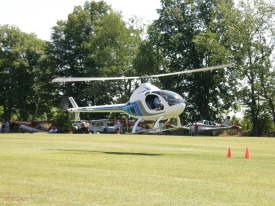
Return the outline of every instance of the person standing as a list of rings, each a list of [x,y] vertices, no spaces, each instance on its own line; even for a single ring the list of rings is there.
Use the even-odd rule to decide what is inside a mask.
[[[195,136],[199,135],[198,134],[198,125],[199,124],[195,123]]]
[[[103,126],[103,130],[105,134],[107,133],[108,125],[106,121]]]
[[[5,133],[5,123],[2,123],[1,133]]]
[[[6,121],[5,128],[6,133],[9,133],[10,128],[10,124],[11,123],[7,122]]]
[[[119,121],[118,120],[114,126],[116,134],[120,134],[120,129],[121,125]]]

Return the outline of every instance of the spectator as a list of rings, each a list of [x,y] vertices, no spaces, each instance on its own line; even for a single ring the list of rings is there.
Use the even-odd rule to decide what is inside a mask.
[[[107,133],[108,125],[106,121],[103,126],[104,133],[106,134]]]
[[[117,121],[117,122],[114,126],[116,134],[120,134],[120,129],[121,125],[119,121]]]
[[[199,127],[197,123],[195,123],[195,136],[199,135],[198,134],[198,127]]]
[[[1,133],[5,133],[5,123],[2,123]]]
[[[8,122],[6,122],[5,127],[6,133],[9,133],[10,127],[10,123]]]

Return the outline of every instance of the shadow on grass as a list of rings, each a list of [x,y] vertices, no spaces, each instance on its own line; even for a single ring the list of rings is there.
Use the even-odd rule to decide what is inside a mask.
[[[77,153],[81,152],[88,153],[100,153],[114,155],[132,155],[149,156],[161,156],[164,154],[160,154],[146,153],[141,153],[125,152],[111,152],[99,151],[83,150],[74,150],[58,149],[46,149],[44,150],[55,151],[72,152],[77,152]]]
[[[157,154],[143,153],[136,153],[122,152],[101,152],[107,154],[122,155],[137,155],[152,156],[161,156],[164,154]]]

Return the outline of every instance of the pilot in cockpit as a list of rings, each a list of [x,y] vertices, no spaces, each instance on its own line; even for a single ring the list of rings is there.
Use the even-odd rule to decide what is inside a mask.
[[[158,99],[160,98],[156,96],[154,99],[154,105],[156,110],[163,109],[163,106],[160,99]]]

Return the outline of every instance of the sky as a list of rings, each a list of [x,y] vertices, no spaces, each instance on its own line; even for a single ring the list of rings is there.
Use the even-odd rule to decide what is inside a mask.
[[[22,31],[28,33],[35,33],[40,39],[45,40],[50,40],[51,28],[56,25],[57,20],[67,20],[68,14],[72,13],[74,6],[83,6],[87,0],[0,0],[0,25],[3,25],[7,24],[17,26]],[[125,21],[126,21],[131,17],[136,16],[142,18],[146,22],[150,22],[158,18],[158,15],[156,9],[160,8],[160,0],[103,0],[108,4],[116,11],[121,11]]]

